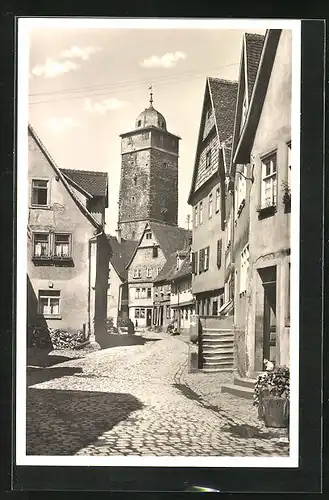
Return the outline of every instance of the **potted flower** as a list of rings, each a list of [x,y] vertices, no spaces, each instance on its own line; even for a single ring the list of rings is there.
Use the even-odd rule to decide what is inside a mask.
[[[279,427],[283,428],[288,426],[289,416],[290,382],[290,372],[288,367],[282,366],[274,367],[273,363],[269,362],[268,360],[264,360],[266,371],[258,376],[254,389],[254,400],[253,404],[258,407],[258,416],[264,420],[266,427]]]

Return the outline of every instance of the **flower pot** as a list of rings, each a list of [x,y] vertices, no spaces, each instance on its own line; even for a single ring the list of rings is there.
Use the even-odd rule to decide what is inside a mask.
[[[262,398],[263,416],[266,427],[283,428],[287,428],[289,419],[289,402],[287,399],[278,397],[271,396]]]

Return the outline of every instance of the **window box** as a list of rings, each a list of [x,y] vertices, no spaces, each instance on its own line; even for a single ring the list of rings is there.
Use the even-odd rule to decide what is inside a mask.
[[[276,205],[272,204],[274,205],[262,206],[258,207],[257,210],[258,214],[258,218],[261,219],[272,216],[277,212],[277,208]]]

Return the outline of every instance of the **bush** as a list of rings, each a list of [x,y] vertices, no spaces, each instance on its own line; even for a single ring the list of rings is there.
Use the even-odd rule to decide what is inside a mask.
[[[125,328],[127,328],[129,324],[130,319],[126,317],[118,317],[118,327]]]
[[[71,329],[67,328],[67,329],[50,329],[50,335],[52,343],[54,349],[60,349],[75,348],[77,345],[81,344],[85,341],[85,337],[83,331],[75,329]]]
[[[259,375],[255,384],[254,391],[254,400],[253,402],[254,406],[258,406],[260,402],[260,398],[264,395],[277,397],[284,398],[289,400],[290,396],[290,371],[288,367],[283,366],[279,366],[272,369],[268,369],[266,372]]]
[[[51,349],[52,349],[52,342],[50,332],[47,326],[43,326],[29,325],[27,333],[27,344],[28,348]]]
[[[117,333],[118,331],[118,330],[114,325],[114,318],[112,317],[110,317],[105,320],[105,329],[108,334]]]

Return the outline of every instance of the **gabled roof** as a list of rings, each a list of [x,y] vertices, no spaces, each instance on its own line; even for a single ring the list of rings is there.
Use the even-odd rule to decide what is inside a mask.
[[[158,222],[150,221],[145,225],[144,230],[127,265],[127,269],[129,267],[144,236],[146,228],[150,228],[158,244],[163,252],[166,259],[168,259],[171,254],[188,246],[191,240],[192,236],[192,231],[180,227]]]
[[[269,29],[266,33],[262,52],[248,110],[244,125],[236,147],[234,151],[233,158],[233,163],[248,163],[250,160],[250,151],[255,136],[262,110],[269,82],[276,54],[277,48],[281,34],[282,29]]]
[[[249,103],[251,98],[252,93],[255,82],[264,42],[265,36],[259,34],[249,33],[245,33],[246,57],[246,65],[247,77],[248,93]]]
[[[81,202],[71,189],[66,178],[61,171],[61,170],[57,165],[36,133],[31,124],[28,124],[28,132],[36,143],[42,153],[45,157],[48,162],[55,172],[80,210],[97,230],[102,229],[102,227],[88,210]]]
[[[66,176],[69,181],[74,183],[75,185],[86,193],[91,197],[106,197],[106,208],[108,205],[108,172],[92,171],[83,170],[65,169],[60,169],[62,173]]]
[[[180,269],[175,272],[172,278],[172,280],[174,280],[185,277],[192,273],[192,266],[189,255],[187,255],[182,264]]]
[[[236,100],[238,87],[238,82],[210,77],[208,77],[208,84],[216,120],[217,131],[220,142],[229,138],[233,133]]]
[[[251,33],[245,33],[243,38],[239,72],[239,83],[236,107],[235,116],[235,120],[232,147],[233,155],[242,130],[241,129],[242,111],[244,96],[247,92],[248,102],[248,106],[249,106],[257,75],[259,65],[264,44],[265,36]],[[229,169],[230,173],[234,176],[234,165],[232,164],[233,158],[232,154]]]
[[[113,253],[112,258],[111,256],[110,261],[122,281],[126,281],[128,276],[128,272],[126,267],[134,251],[137,244],[136,241],[121,239],[120,244],[118,240],[115,236],[107,235],[107,238],[110,243]]]
[[[208,101],[209,99],[215,116],[215,125],[220,147],[221,147],[223,142],[231,138],[233,134],[237,95],[238,87],[238,83],[234,81],[219,79],[220,78],[207,77],[200,123],[192,181],[188,201],[190,203],[193,195],[198,172],[198,162],[202,144],[202,135]],[[219,168],[225,167],[220,163]]]
[[[176,252],[175,252],[171,254],[166,262],[158,275],[154,281],[154,283],[158,283],[166,281],[170,281],[176,270],[177,262],[177,257]]]

